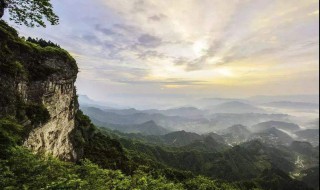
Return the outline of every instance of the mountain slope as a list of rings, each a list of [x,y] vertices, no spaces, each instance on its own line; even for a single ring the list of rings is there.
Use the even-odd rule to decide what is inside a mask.
[[[191,142],[191,143],[181,147],[182,150],[189,151],[195,151],[212,152],[219,152],[225,150],[229,148],[226,144],[218,141],[213,138],[214,137],[209,136],[205,136],[202,140],[196,140],[193,142]]]
[[[274,127],[273,127],[257,133],[255,133],[252,135],[251,135],[249,139],[259,139],[263,142],[268,144],[281,145],[290,145],[294,140],[293,138],[286,133]]]
[[[177,116],[169,116],[158,113],[145,113],[140,111],[136,112],[134,109],[118,110],[102,110],[97,108],[91,107],[82,107],[83,112],[92,118],[93,122],[99,121],[105,123],[121,125],[135,125],[144,123],[150,121],[154,121],[158,125],[171,131],[176,131],[183,130],[194,131],[199,133],[201,132],[205,132],[210,129],[210,124],[208,120],[204,118],[198,118],[194,119]],[[94,123],[98,125],[101,123]],[[133,111],[133,113],[130,112]]]
[[[126,113],[119,113],[119,111],[118,110],[115,114],[113,111],[109,110],[102,110],[97,108],[91,107],[84,107],[86,108],[82,108],[83,112],[90,116],[92,118],[99,120],[99,121],[113,124],[128,125],[137,124],[141,124],[150,121],[154,121],[158,124],[162,121],[166,121],[173,124],[176,123],[192,121],[189,119],[187,119],[175,116],[167,116],[160,114],[154,113],[156,114],[149,114],[140,112]]]
[[[235,125],[221,131],[222,136],[224,137],[226,142],[229,144],[233,145],[238,144],[245,142],[249,138],[252,133],[250,132],[246,126],[240,125]]]
[[[202,137],[199,135],[198,134],[184,131],[176,131],[178,132],[173,132],[165,135],[161,138],[165,141],[166,144],[173,146],[184,146],[190,144],[195,141],[200,140],[202,140]]]
[[[108,123],[101,122],[97,120],[93,120],[93,121],[97,126],[104,127],[110,129],[115,130],[126,133],[140,133],[146,135],[163,135],[169,133],[170,131],[158,125],[153,121],[149,121],[141,124],[125,125],[110,124]]]
[[[273,128],[279,129],[292,132],[300,130],[300,128],[297,124],[285,122],[279,121],[266,121],[268,122],[263,122],[255,125],[251,127],[252,130],[257,132],[262,131]]]
[[[295,133],[298,137],[300,140],[305,141],[311,142],[313,145],[314,146],[319,146],[319,129],[305,129],[307,130],[303,130],[295,132]]]

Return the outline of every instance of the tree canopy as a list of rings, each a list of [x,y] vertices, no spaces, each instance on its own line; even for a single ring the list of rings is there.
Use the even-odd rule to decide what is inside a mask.
[[[5,9],[7,9],[9,13],[9,19],[15,22],[16,24],[23,25],[23,24],[29,27],[46,27],[46,23],[45,20],[46,20],[52,25],[57,25],[59,22],[59,17],[53,12],[53,8],[51,2],[50,4],[50,0],[0,0],[0,19],[3,15]]]

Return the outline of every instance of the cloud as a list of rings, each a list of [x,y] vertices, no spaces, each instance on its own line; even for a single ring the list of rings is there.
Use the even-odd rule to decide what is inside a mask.
[[[133,25],[125,24],[114,24],[113,26],[116,30],[121,31],[123,31],[127,33],[128,34],[136,33],[138,29],[134,26]]]
[[[85,41],[89,43],[94,45],[98,45],[102,43],[101,42],[97,37],[96,35],[90,34],[86,34],[81,37],[84,41]]]
[[[148,50],[140,53],[138,53],[138,58],[142,60],[146,60],[155,58],[162,59],[168,57],[166,58],[170,58],[165,55],[165,54],[157,52],[157,51],[152,50]]]
[[[247,94],[267,92],[278,93],[293,92],[316,92],[314,77],[306,77],[307,75],[318,76],[319,66],[319,16],[318,1],[312,0],[231,0],[226,1],[216,0],[176,0],[172,1],[158,0],[118,0],[114,1],[98,0],[91,1],[79,0],[75,6],[73,0],[53,0],[54,7],[61,18],[61,24],[57,26],[51,26],[47,29],[33,29],[20,27],[21,34],[28,36],[41,37],[58,43],[75,55],[82,71],[79,76],[80,86],[88,81],[97,81],[110,84],[104,93],[110,88],[116,89],[119,93],[133,91],[138,88],[137,95],[141,91],[152,93],[159,93],[167,86],[186,86],[184,93],[191,93],[208,94],[214,91],[223,94],[239,93]],[[74,9],[64,9],[73,5]],[[276,84],[282,84],[280,89]],[[169,93],[179,93],[173,90]],[[288,88],[295,85],[295,89]],[[138,84],[139,88],[132,84]]]
[[[115,35],[118,34],[111,29],[101,27],[98,23],[95,28],[97,30],[101,32],[106,35]]]
[[[146,8],[145,6],[146,4],[144,0],[136,0],[135,2],[134,0],[133,8],[133,12],[137,13],[138,11],[138,13],[141,12],[145,12]]]
[[[157,14],[159,15],[154,15],[149,17],[150,20],[157,22],[159,22],[164,19],[168,17],[167,16],[163,14]]]
[[[159,38],[158,37],[147,34],[144,34],[142,35],[138,38],[139,44],[140,45],[147,47],[156,47],[160,45],[161,45],[162,40]]]
[[[119,80],[118,82],[127,84],[140,85],[163,85],[180,86],[192,86],[203,85],[201,84],[207,82],[205,81],[194,81],[190,80],[176,79],[168,79],[164,81],[162,80],[154,80],[150,81],[140,80]]]

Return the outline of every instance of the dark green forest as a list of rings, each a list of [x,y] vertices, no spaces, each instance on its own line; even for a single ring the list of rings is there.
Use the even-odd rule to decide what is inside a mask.
[[[246,169],[242,168],[243,175],[239,175],[239,171],[235,170],[242,166],[227,159],[240,158],[239,154],[247,154],[248,152],[240,153],[242,150],[231,150],[223,154],[224,158],[216,163],[216,169],[211,169],[212,178],[203,176],[198,173],[209,174],[203,169],[193,168],[189,165],[204,166],[204,158],[213,159],[209,154],[204,154],[200,152],[188,152],[169,150],[163,147],[156,147],[142,143],[138,143],[128,139],[119,141],[110,137],[107,133],[97,128],[90,123],[90,120],[79,111],[77,115],[77,121],[79,126],[81,126],[81,133],[85,133],[87,137],[83,139],[79,139],[85,148],[84,155],[84,159],[77,163],[72,163],[64,162],[43,154],[34,154],[25,148],[21,146],[24,128],[14,120],[9,118],[0,120],[1,160],[1,178],[0,185],[6,189],[122,189],[240,189],[308,189],[304,183],[293,180],[281,170],[270,166],[262,170],[260,174],[252,166],[252,160],[242,163]],[[254,146],[263,146],[257,142],[253,142]],[[178,167],[175,160],[179,160],[180,164]],[[253,177],[258,174],[260,177]]]

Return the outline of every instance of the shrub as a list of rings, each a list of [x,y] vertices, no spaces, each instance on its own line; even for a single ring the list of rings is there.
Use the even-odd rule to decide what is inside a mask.
[[[33,126],[34,125],[45,124],[50,119],[50,115],[48,111],[43,105],[33,104],[28,104],[26,108],[26,114],[28,118],[29,118]]]
[[[52,42],[51,41],[47,41],[41,38],[40,39],[36,38],[36,39],[29,37],[28,38],[26,41],[40,45],[42,47],[46,47],[50,46],[51,47],[55,47],[60,48],[60,47],[59,45]]]

